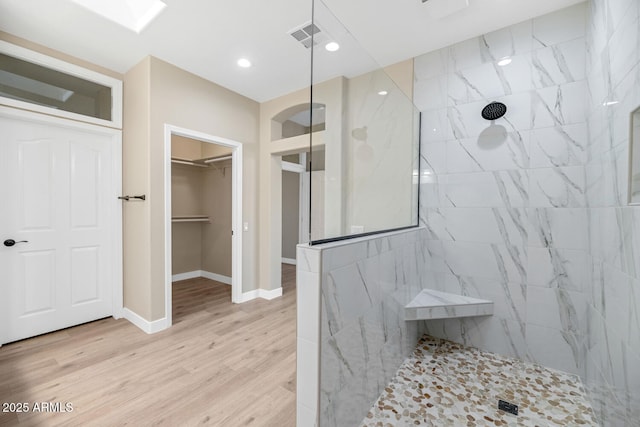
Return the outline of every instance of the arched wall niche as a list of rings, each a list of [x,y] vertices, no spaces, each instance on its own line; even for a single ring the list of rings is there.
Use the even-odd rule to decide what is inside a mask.
[[[271,140],[275,141],[307,134],[313,132],[325,130],[326,105],[321,103],[305,103],[295,105],[287,108],[274,115],[271,121]]]

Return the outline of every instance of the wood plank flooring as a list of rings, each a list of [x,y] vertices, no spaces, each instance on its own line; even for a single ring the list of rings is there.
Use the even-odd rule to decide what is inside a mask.
[[[175,283],[173,289],[173,328],[156,334],[147,335],[124,319],[105,319],[0,347],[0,403],[29,403],[30,411],[26,413],[0,413],[0,426],[194,426],[199,425],[222,426],[295,427],[296,314],[295,266],[283,265],[283,297],[271,301],[257,300],[241,304],[231,304],[231,286],[205,279],[193,279]],[[32,412],[35,402],[55,402],[72,404],[72,412]]]

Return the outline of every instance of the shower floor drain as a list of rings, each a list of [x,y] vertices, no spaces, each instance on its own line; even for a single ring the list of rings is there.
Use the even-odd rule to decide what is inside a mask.
[[[518,414],[518,406],[516,405],[503,400],[499,400],[498,403],[498,409],[517,416]]]

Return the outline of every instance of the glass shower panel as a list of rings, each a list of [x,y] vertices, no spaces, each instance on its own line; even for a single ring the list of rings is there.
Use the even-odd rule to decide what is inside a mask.
[[[413,61],[408,61],[381,68],[358,43],[356,39],[321,0],[315,0],[312,55],[312,105],[322,105],[325,113],[311,120],[325,120],[322,129],[311,133],[311,229],[311,239],[313,243],[365,234],[416,226],[418,222],[419,148],[419,113],[412,103],[413,77]],[[314,159],[320,157],[324,160],[322,169],[314,165]],[[320,129],[320,123],[313,122]]]

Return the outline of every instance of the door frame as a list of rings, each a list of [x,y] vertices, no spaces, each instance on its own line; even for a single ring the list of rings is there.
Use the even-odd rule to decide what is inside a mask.
[[[0,105],[0,116],[34,122],[41,124],[50,124],[55,126],[95,133],[101,133],[110,137],[113,142],[111,168],[112,177],[108,197],[109,202],[107,206],[108,211],[106,216],[111,237],[112,251],[111,255],[112,283],[112,316],[116,319],[123,317],[123,254],[122,201],[118,199],[122,190],[122,130],[44,114]]]
[[[203,142],[221,145],[232,149],[232,303],[242,303],[242,221],[243,217],[242,204],[243,197],[242,192],[243,148],[242,143],[236,141],[165,123],[164,128],[164,171],[165,181],[164,185],[165,207],[164,211],[165,229],[165,309],[167,325],[172,326],[172,240],[171,205],[172,201],[171,192],[171,139],[172,135],[185,137]]]
[[[307,242],[304,236],[305,236],[304,232],[305,228],[308,223],[308,211],[305,207],[309,205],[305,202],[309,199],[304,193],[304,179],[306,171],[306,153],[300,153],[301,159],[301,163],[293,163],[285,161],[282,161],[282,172],[286,171],[299,174],[299,186],[298,193],[299,191],[298,216],[299,223],[298,230],[298,244]]]

